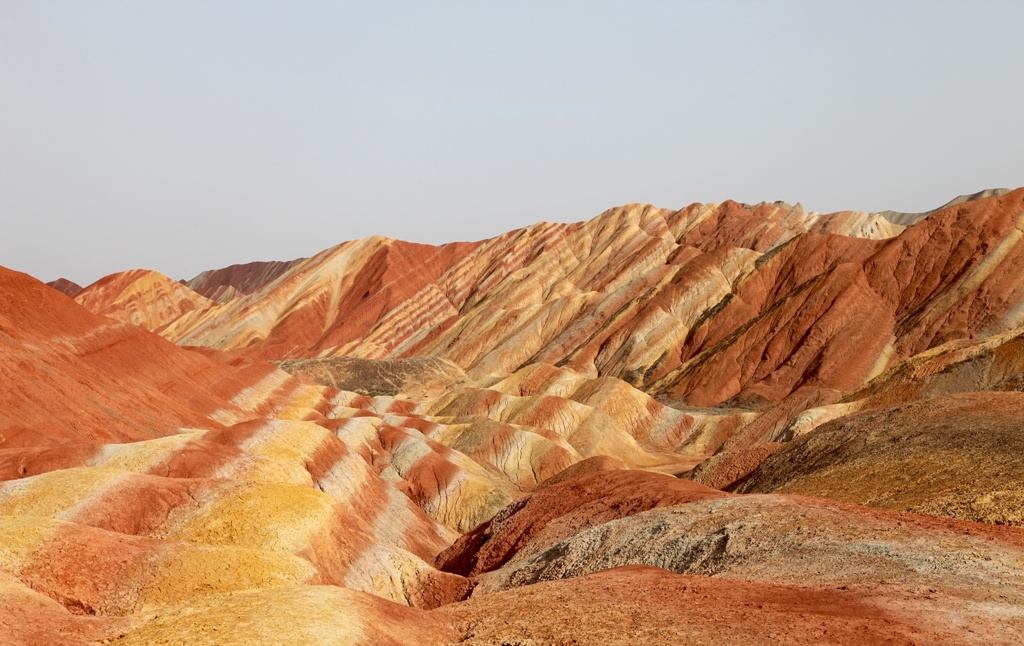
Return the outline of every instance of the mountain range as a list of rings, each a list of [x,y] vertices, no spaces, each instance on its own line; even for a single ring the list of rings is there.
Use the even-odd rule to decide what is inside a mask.
[[[811,212],[783,202],[694,204],[677,211],[632,203],[579,223],[538,223],[491,239],[434,246],[378,237],[345,242],[306,259],[234,265],[181,281],[144,268],[113,274],[83,288],[64,278],[48,285],[0,267],[0,628],[16,644],[764,644],[1017,644],[1024,637],[1024,189],[982,191],[925,213]]]

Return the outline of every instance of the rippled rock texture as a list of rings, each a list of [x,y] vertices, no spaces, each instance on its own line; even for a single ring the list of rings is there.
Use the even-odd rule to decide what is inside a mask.
[[[538,224],[488,240],[432,246],[377,237],[343,243],[308,259],[235,265],[180,282],[148,269],[120,272],[82,289],[66,280],[49,285],[0,267],[0,631],[11,644],[1017,644],[1024,641],[1024,445],[1024,189],[981,192],[924,214],[813,213],[782,203],[692,205],[677,211],[630,204],[577,224]]]

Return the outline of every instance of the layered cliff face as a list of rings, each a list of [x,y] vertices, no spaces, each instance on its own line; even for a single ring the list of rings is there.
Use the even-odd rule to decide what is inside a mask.
[[[631,204],[578,224],[538,224],[490,240],[433,247],[377,237],[344,243],[306,260],[232,266],[180,283],[150,270],[115,273],[69,298],[23,274],[0,269],[0,631],[14,644],[273,644],[852,643],[1015,644],[1024,632],[1024,531],[1020,508],[1024,309],[1024,189],[970,195],[927,214],[812,213],[782,203],[695,205],[676,211]]]

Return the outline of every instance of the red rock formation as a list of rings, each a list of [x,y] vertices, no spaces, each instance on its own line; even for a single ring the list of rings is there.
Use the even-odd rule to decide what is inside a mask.
[[[759,409],[781,401],[800,388],[851,392],[896,361],[954,339],[1004,332],[1024,321],[1024,288],[1020,284],[1016,221],[1024,210],[1024,189],[948,206],[905,230],[876,217],[847,212],[824,216],[781,204],[694,205],[676,212],[635,205],[611,210],[588,222],[570,225],[538,225],[478,243],[432,247],[376,238],[346,243],[291,268],[257,292],[218,308],[186,314],[162,332],[178,343],[207,345],[255,357],[281,358],[333,354],[372,358],[435,357],[454,362],[475,382],[486,385],[533,363],[554,364],[587,377],[612,376],[667,399],[703,408],[728,402]]]
[[[0,446],[72,441],[130,441],[163,436],[182,427],[215,428],[221,425],[210,417],[218,413],[243,415],[241,408],[228,400],[275,371],[271,366],[256,366],[240,371],[179,348],[139,328],[90,313],[43,284],[23,274],[0,268]]]
[[[497,644],[532,643],[544,644],[577,643],[626,646],[636,644],[721,644],[731,646],[849,644],[955,644],[975,642],[1012,643],[1017,628],[1000,624],[998,619],[971,617],[969,626],[935,619],[927,604],[910,592],[891,595],[856,586],[825,589],[675,574],[656,567],[627,565],[576,578],[551,581],[479,597],[443,608],[439,614],[456,621],[471,643]]]

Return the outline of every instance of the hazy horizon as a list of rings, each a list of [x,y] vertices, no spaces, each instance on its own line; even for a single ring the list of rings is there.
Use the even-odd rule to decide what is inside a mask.
[[[1024,22],[1024,2],[758,2],[738,1],[622,4],[617,2],[294,4],[225,2],[135,3],[5,2],[0,8],[0,211],[5,225],[0,264],[48,281],[62,276],[84,285],[115,271],[145,266],[179,279],[235,263],[308,256],[346,240],[379,234],[429,244],[486,238],[539,221],[580,221],[628,201],[678,208],[694,202],[785,200],[815,211],[928,211],[963,193],[1024,184],[1024,42],[1017,33]]]

